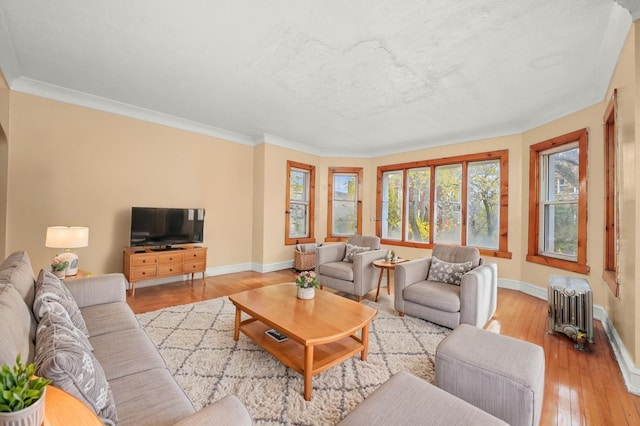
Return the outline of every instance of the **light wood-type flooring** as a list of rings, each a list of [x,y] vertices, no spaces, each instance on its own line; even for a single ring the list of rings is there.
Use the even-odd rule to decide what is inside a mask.
[[[549,335],[546,331],[547,302],[514,290],[498,289],[498,310],[486,327],[494,332],[526,340],[541,345],[544,349],[546,356],[545,390],[541,425],[640,425],[640,397],[629,393],[626,389],[620,370],[600,321],[594,321],[594,342],[588,353],[574,349],[572,340],[562,334]],[[295,274],[291,269],[269,273],[243,272],[188,281],[157,286],[137,288],[135,297],[128,297],[127,301],[133,310],[138,313],[215,298],[258,287],[291,281],[295,280]],[[392,298],[383,287],[379,301],[393,307]],[[375,291],[365,296],[373,301]]]

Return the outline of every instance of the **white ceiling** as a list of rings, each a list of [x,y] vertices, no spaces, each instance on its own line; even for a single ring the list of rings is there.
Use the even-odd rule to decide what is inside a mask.
[[[376,0],[224,0],[110,0],[0,0],[0,67],[12,89],[250,144],[268,142],[326,156],[373,156],[496,136],[520,133],[603,100],[618,57],[631,24],[640,9],[640,0]]]

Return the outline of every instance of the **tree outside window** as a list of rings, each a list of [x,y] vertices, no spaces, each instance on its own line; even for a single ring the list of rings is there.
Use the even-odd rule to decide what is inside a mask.
[[[431,247],[434,243],[446,243],[478,246],[484,254],[502,257],[510,257],[507,246],[507,199],[508,154],[507,150],[449,158],[378,167],[377,233],[388,244]]]

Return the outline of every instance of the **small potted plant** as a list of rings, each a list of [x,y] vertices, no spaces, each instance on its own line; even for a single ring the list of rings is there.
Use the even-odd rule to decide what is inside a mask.
[[[66,273],[66,270],[69,265],[69,262],[65,260],[62,260],[57,257],[52,260],[51,267],[53,274],[60,278],[64,278]]]
[[[306,300],[315,298],[315,288],[318,288],[319,286],[316,275],[314,271],[303,271],[296,277],[297,293],[297,298]]]
[[[26,365],[22,364],[20,354],[17,355],[15,366],[11,368],[4,364],[0,370],[0,426],[29,425],[40,426],[43,422],[46,387],[51,381],[45,378],[34,376],[35,368],[33,364]]]

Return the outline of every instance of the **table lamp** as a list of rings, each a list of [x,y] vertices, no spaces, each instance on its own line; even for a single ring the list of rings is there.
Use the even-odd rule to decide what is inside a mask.
[[[55,256],[60,260],[69,262],[65,275],[68,276],[76,275],[78,272],[78,256],[70,251],[71,248],[87,247],[89,238],[89,227],[83,227],[51,226],[47,228],[45,246],[52,248],[63,248],[65,252]]]

